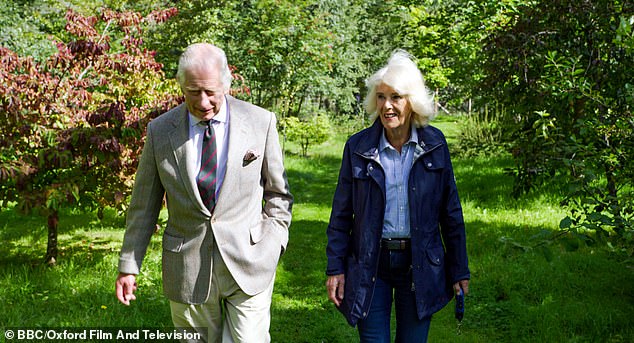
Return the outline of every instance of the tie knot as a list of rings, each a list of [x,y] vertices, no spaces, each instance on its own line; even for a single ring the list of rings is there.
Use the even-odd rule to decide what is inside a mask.
[[[213,121],[214,120],[207,120],[205,121],[200,121],[199,124],[205,128],[205,130],[204,135],[205,139],[209,139],[213,133],[214,130],[212,125]]]

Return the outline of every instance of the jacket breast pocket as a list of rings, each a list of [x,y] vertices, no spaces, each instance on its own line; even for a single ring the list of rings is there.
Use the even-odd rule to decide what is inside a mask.
[[[440,156],[442,152],[434,153],[435,151],[423,157],[422,160],[424,168],[428,171],[439,171],[445,168],[445,160]]]
[[[352,175],[353,179],[357,179],[364,180],[370,178],[369,173],[373,167],[371,165],[367,167],[363,166],[353,166],[352,171]]]

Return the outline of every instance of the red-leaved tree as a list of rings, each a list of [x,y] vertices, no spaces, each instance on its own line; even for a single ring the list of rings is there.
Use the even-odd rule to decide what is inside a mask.
[[[57,43],[58,52],[39,64],[29,57],[22,57],[0,46],[0,207],[4,208],[12,204],[26,213],[37,212],[48,217],[48,239],[46,262],[53,265],[57,257],[57,245],[59,210],[62,206],[71,206],[89,211],[97,210],[101,218],[105,207],[124,209],[132,184],[144,138],[146,124],[153,118],[181,101],[174,81],[165,79],[161,64],[155,61],[153,52],[142,49],[142,29],[165,21],[176,14],[176,8],[151,12],[147,17],[135,12],[115,12],[104,9],[99,16],[86,17],[69,10],[66,15],[66,29],[72,41]]]

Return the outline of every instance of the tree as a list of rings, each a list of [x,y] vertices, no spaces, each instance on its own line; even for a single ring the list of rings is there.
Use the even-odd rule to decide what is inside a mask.
[[[168,74],[174,73],[176,68],[175,58],[183,48],[191,42],[206,41],[213,43],[224,49],[230,61],[245,79],[251,92],[248,100],[275,111],[282,117],[299,115],[304,106],[324,108],[335,114],[358,114],[358,95],[363,92],[364,80],[381,65],[385,63],[392,50],[402,47],[400,29],[404,25],[405,5],[413,1],[309,0],[296,1],[284,0],[248,1],[219,1],[213,6],[202,0],[186,0],[177,2],[179,14],[167,24],[169,29],[151,32],[150,46],[158,51],[157,59],[166,64]]]
[[[121,12],[133,10],[142,13],[150,13],[153,9],[162,8],[168,8],[167,4],[170,0],[95,0],[91,1],[79,0],[67,0],[63,1],[55,0],[5,0],[0,5],[0,46],[4,46],[22,56],[31,56],[39,63],[57,51],[54,41],[68,41],[72,39],[64,28],[66,23],[65,18],[66,9],[70,9],[83,15],[91,15],[98,12],[99,8],[107,8]]]
[[[301,149],[301,156],[306,157],[308,156],[308,150],[310,146],[318,145],[323,143],[328,139],[332,129],[328,116],[324,113],[318,113],[320,114],[312,115],[308,119],[301,120],[297,117],[287,117],[280,123],[289,141],[299,144]]]
[[[542,180],[557,177],[571,186],[564,201],[571,214],[560,223],[563,229],[582,234],[590,241],[601,241],[607,238],[634,253],[634,147],[631,136],[634,132],[634,117],[632,113],[634,94],[631,71],[634,67],[634,51],[632,25],[634,21],[634,3],[616,0],[552,1],[532,1],[519,6],[509,6],[486,39],[483,53],[486,76],[479,90],[490,100],[502,103],[509,112],[509,120],[515,133],[512,149],[516,162],[516,193],[529,190]]]
[[[476,85],[484,76],[484,71],[481,67],[482,58],[479,54],[482,48],[481,42],[490,30],[497,25],[496,21],[500,13],[519,2],[518,0],[489,1],[435,0],[426,0],[408,7],[409,18],[405,27],[406,34],[405,45],[419,59],[418,64],[430,88],[439,91],[440,101],[451,104],[456,107],[460,106],[468,100],[478,96]]]
[[[46,262],[53,265],[57,257],[57,237],[60,208],[68,204],[84,210],[97,210],[101,218],[103,207],[113,207],[123,211],[130,190],[142,144],[146,122],[182,100],[177,98],[174,83],[165,81],[161,65],[155,61],[153,53],[141,48],[143,27],[164,22],[176,13],[175,8],[150,12],[146,17],[136,12],[118,12],[103,10],[99,17],[81,15],[71,10],[66,13],[66,30],[73,40],[67,43],[57,42],[57,52],[42,62],[36,62],[30,57],[21,57],[4,47],[0,48],[1,65],[0,72],[0,134],[3,138],[0,142],[0,206],[5,207],[14,202],[24,212],[38,212],[48,216],[48,238]]]

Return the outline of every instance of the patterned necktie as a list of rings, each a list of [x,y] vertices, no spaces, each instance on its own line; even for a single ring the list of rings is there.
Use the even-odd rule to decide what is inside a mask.
[[[217,178],[216,179],[217,163],[217,159],[216,138],[214,130],[212,126],[211,120],[207,121],[203,121],[206,125],[206,129],[204,135],[202,147],[201,162],[201,167],[197,179],[198,188],[202,199],[204,203],[211,212],[215,206],[215,194]]]

